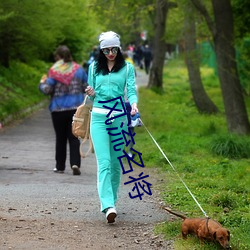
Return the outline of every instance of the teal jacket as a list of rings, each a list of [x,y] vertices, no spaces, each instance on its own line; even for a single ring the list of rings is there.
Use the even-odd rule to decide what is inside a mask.
[[[138,102],[136,87],[135,73],[134,66],[127,62],[126,65],[117,72],[111,72],[107,75],[97,74],[95,71],[95,61],[89,66],[88,77],[88,84],[95,89],[95,97],[90,99],[94,100],[93,101],[93,107],[103,108],[103,104],[97,102],[102,101],[108,101],[115,98],[120,97],[125,105],[125,100],[124,98],[125,92],[128,100],[131,105]],[[113,107],[116,101],[107,103],[109,107]],[[116,108],[122,108],[122,104],[119,102]]]

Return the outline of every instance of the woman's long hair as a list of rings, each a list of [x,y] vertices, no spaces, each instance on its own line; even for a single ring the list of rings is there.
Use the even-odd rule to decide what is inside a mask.
[[[105,55],[103,53],[101,49],[98,57],[96,65],[96,73],[98,74],[100,73],[104,75],[109,74],[109,71],[107,63],[107,59]],[[115,64],[112,70],[112,72],[117,72],[126,65],[125,60],[120,50],[121,49],[118,49],[116,58],[115,59]]]
[[[58,47],[54,53],[54,56],[56,61],[60,59],[61,59],[65,60],[63,61],[67,63],[68,62],[72,62],[73,60],[71,53],[68,47],[64,45],[62,45]]]

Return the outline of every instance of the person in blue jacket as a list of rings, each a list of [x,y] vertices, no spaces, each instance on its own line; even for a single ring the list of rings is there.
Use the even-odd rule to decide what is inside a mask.
[[[137,102],[137,96],[135,80],[135,71],[133,65],[125,62],[124,58],[121,52],[120,41],[120,36],[112,31],[101,33],[99,37],[100,47],[100,52],[98,58],[90,65],[88,75],[88,82],[89,86],[86,88],[86,92],[93,101],[93,106],[91,118],[90,132],[94,147],[97,163],[98,172],[97,175],[97,185],[101,206],[101,211],[106,214],[107,222],[114,223],[117,213],[115,205],[118,198],[118,192],[121,176],[121,167],[118,157],[122,155],[124,147],[122,143],[120,148],[115,146],[116,135],[121,134],[122,130],[128,131],[127,123],[128,124],[124,98],[125,88],[128,101],[131,106],[131,115],[138,113]],[[115,109],[110,108],[115,106]]]
[[[70,50],[67,46],[62,45],[57,48],[54,55],[56,61],[53,66],[49,70],[48,75],[42,78],[39,87],[40,91],[46,95],[50,95],[51,97],[49,108],[56,137],[56,150],[55,155],[56,165],[53,171],[57,173],[64,173],[66,166],[67,146],[67,142],[69,142],[69,149],[70,165],[73,171],[73,175],[80,175],[81,173],[80,169],[81,159],[79,150],[80,142],[72,133],[72,118],[78,106],[83,103],[85,90],[87,83],[87,75],[83,68],[80,65],[73,61]]]

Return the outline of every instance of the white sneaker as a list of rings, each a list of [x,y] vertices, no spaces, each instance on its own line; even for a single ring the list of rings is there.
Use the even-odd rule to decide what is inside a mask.
[[[74,175],[81,175],[81,172],[79,167],[75,165],[72,166],[73,174]]]
[[[108,223],[114,223],[115,221],[116,215],[117,217],[117,213],[116,209],[111,207],[112,208],[108,208],[106,212],[106,216]]]
[[[62,170],[57,170],[57,168],[55,168],[52,170],[56,173],[64,173],[64,171]]]

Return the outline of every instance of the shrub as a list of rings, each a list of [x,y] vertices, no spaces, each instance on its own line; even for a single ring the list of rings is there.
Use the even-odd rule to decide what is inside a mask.
[[[213,205],[223,208],[227,208],[232,209],[236,207],[237,205],[235,199],[234,199],[232,194],[230,194],[227,192],[220,192],[222,193],[215,194],[212,198],[210,202]]]
[[[217,155],[234,159],[245,158],[249,158],[250,156],[250,151],[249,140],[247,143],[248,138],[245,138],[234,135],[222,135],[218,137],[217,137],[212,140],[211,146],[211,150],[213,154]]]

